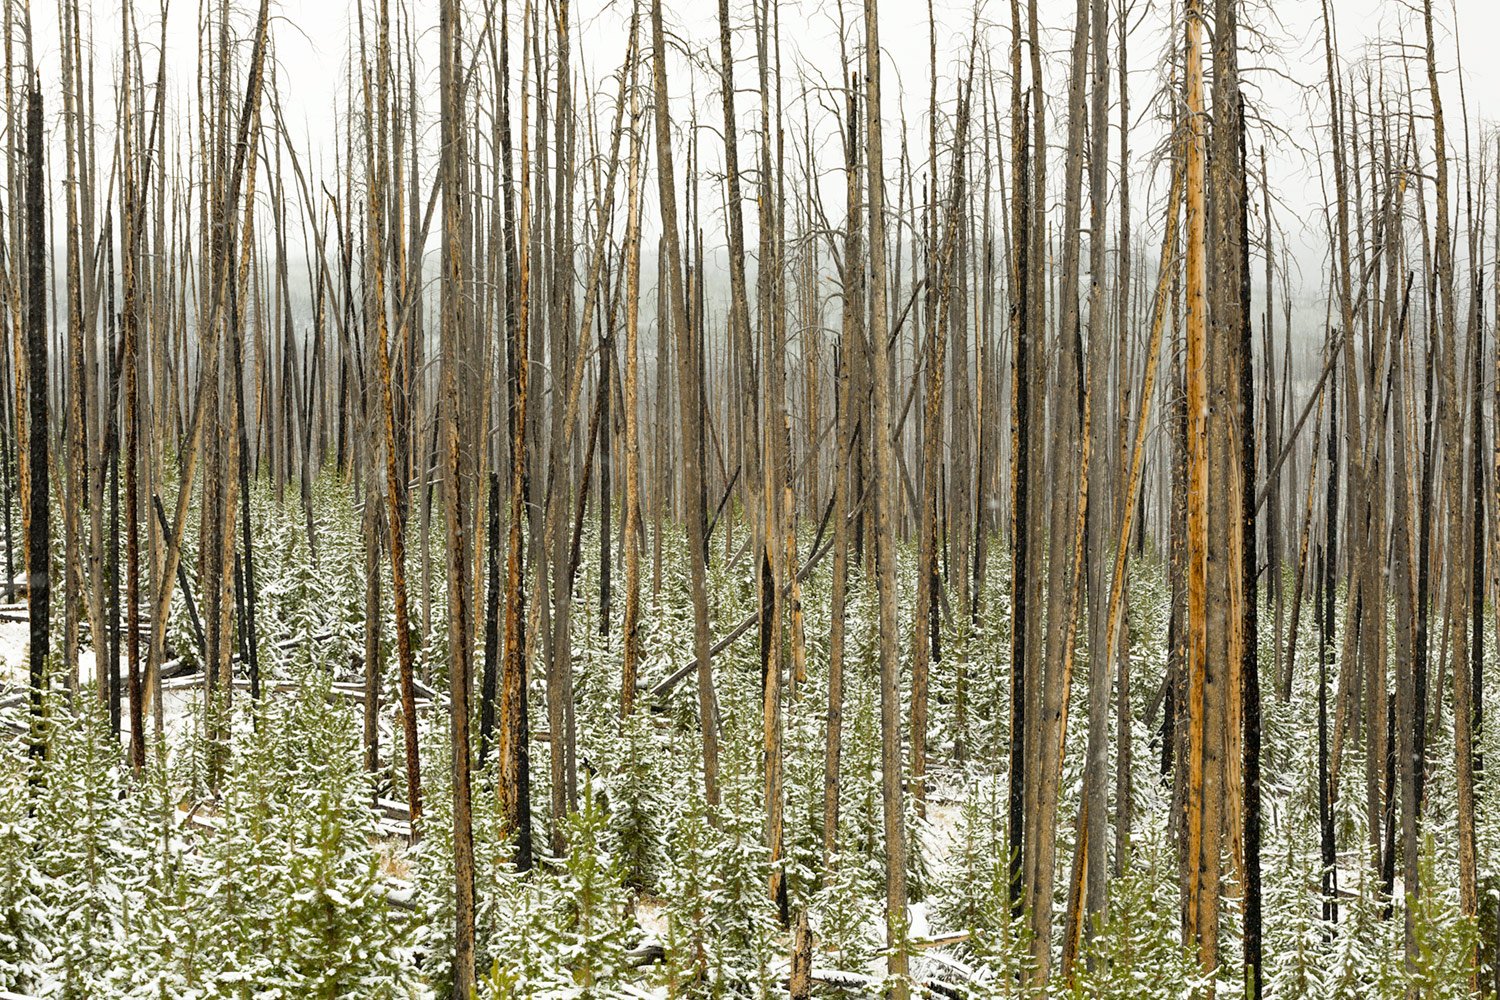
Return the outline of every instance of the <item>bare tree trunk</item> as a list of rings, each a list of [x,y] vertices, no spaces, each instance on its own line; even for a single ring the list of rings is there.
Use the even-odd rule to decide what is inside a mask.
[[[1087,519],[1088,429],[1089,402],[1082,354],[1078,286],[1082,184],[1084,160],[1085,96],[1090,38],[1090,0],[1077,0],[1068,102],[1069,128],[1065,181],[1058,365],[1049,383],[1053,401],[1051,475],[1053,494],[1049,530],[1048,601],[1044,674],[1040,681],[1036,763],[1035,804],[1027,837],[1030,848],[1032,978],[1037,986],[1047,982],[1051,969],[1052,896],[1055,877],[1056,817],[1078,612],[1083,588],[1084,527]],[[1037,146],[1039,161],[1045,147]]]
[[[831,864],[838,847],[838,832],[847,592],[848,588],[850,463],[856,419],[851,388],[854,356],[864,353],[865,268],[861,238],[863,226],[863,192],[860,167],[861,138],[858,75],[850,74],[847,90],[848,112],[845,146],[846,206],[842,312],[837,383],[837,438],[833,484],[833,561],[830,602],[829,673],[824,788],[823,850],[825,867]]]
[[[1202,9],[1198,0],[1186,0],[1186,106],[1188,134],[1186,141],[1186,271],[1187,487],[1187,575],[1186,646],[1188,750],[1185,809],[1186,842],[1182,848],[1185,862],[1183,946],[1197,949],[1201,967],[1210,973],[1216,965],[1216,921],[1204,927],[1204,889],[1201,871],[1208,862],[1217,870],[1219,846],[1218,814],[1206,801],[1219,793],[1208,781],[1211,755],[1208,743],[1220,736],[1207,719],[1209,661],[1208,588],[1209,484],[1206,231],[1205,204],[1205,149],[1201,36]],[[1213,897],[1205,904],[1217,916],[1216,881],[1209,887]]]
[[[885,841],[887,966],[893,980],[892,1000],[908,1000],[906,849],[901,774],[901,747],[900,668],[896,643],[897,628],[895,542],[891,513],[894,457],[890,392],[892,373],[888,342],[884,159],[881,113],[879,18],[877,0],[864,0],[865,28],[865,117],[869,184],[870,332],[872,367],[874,480],[871,491],[878,600],[883,831]]]
[[[639,316],[641,240],[640,225],[640,176],[645,136],[636,78],[636,64],[632,62],[630,96],[630,138],[625,252],[626,355],[624,379],[624,397],[626,449],[624,526],[626,590],[623,626],[624,663],[621,687],[621,713],[627,716],[633,711],[640,653],[640,552],[642,536],[640,489],[640,441],[638,320]]]
[[[27,538],[26,553],[29,635],[28,657],[31,713],[31,755],[37,759],[45,753],[43,692],[46,685],[50,647],[50,521],[49,388],[47,336],[47,264],[43,110],[39,79],[33,78],[28,89],[26,106],[25,243],[26,365],[29,489],[27,504]]]
[[[513,388],[511,427],[511,473],[505,609],[505,642],[500,695],[500,729],[497,744],[500,808],[508,832],[517,836],[515,861],[518,871],[531,869],[532,847],[529,760],[529,713],[527,703],[528,646],[524,584],[523,526],[527,519],[529,478],[528,445],[528,392],[530,377],[530,291],[532,258],[529,113],[530,60],[525,54],[530,47],[532,15],[531,0],[526,0],[523,16],[523,62],[521,104],[520,208],[516,239],[519,257],[515,292],[516,322],[510,326]],[[507,161],[510,144],[508,114],[501,134]],[[502,53],[508,53],[508,29],[502,16]],[[501,63],[502,77],[508,80],[508,55]]]
[[[1400,315],[1395,331],[1396,343],[1393,355],[1393,392],[1396,402],[1393,441],[1394,469],[1392,563],[1396,684],[1395,741],[1400,779],[1402,876],[1404,901],[1403,941],[1405,968],[1412,971],[1418,958],[1415,907],[1421,890],[1419,864],[1417,770],[1415,710],[1415,588],[1412,528],[1413,486],[1410,464],[1410,429],[1414,426],[1407,407],[1406,379],[1409,350],[1407,312],[1412,280],[1408,272]]]
[[[1133,766],[1130,626],[1128,606],[1120,612],[1122,621],[1110,627],[1118,630],[1119,648],[1116,655],[1117,728],[1116,732],[1115,833],[1115,874],[1123,872],[1129,864],[1130,836],[1133,814],[1132,770]],[[1131,270],[1130,179],[1129,133],[1130,111],[1126,46],[1129,27],[1125,0],[1121,0],[1116,18],[1119,100],[1119,184],[1120,213],[1117,281],[1117,337],[1124,343],[1131,322],[1130,295]],[[1147,367],[1153,377],[1161,349],[1159,331],[1171,267],[1163,267],[1158,295],[1162,297],[1154,318],[1153,343],[1147,347]],[[1121,363],[1121,426],[1117,435],[1122,445],[1121,462],[1129,460],[1123,449],[1126,438],[1125,413],[1129,398],[1129,371]],[[1128,519],[1134,485],[1118,498],[1117,516],[1123,524]],[[1145,491],[1139,493],[1140,512],[1133,525],[1139,539],[1145,538]],[[1181,205],[1169,205],[1168,226],[1175,231]],[[1148,378],[1142,391],[1141,406],[1150,406],[1152,380]],[[1170,261],[1175,234],[1168,241],[1164,259]]]
[[[1261,862],[1261,718],[1258,646],[1258,581],[1259,577],[1256,490],[1256,437],[1248,233],[1248,192],[1246,187],[1244,99],[1238,93],[1235,110],[1240,169],[1238,173],[1240,276],[1239,288],[1240,328],[1237,377],[1240,407],[1240,544],[1243,558],[1240,569],[1241,611],[1240,689],[1229,696],[1241,698],[1243,721],[1242,769],[1244,873],[1244,956],[1247,1000],[1260,1000],[1263,986]]]
[[[1331,776],[1327,697],[1328,650],[1333,641],[1334,603],[1334,581],[1337,563],[1337,517],[1340,479],[1339,470],[1338,423],[1339,397],[1336,382],[1330,389],[1332,400],[1329,409],[1328,438],[1328,480],[1325,521],[1325,544],[1322,550],[1317,578],[1321,584],[1321,592],[1316,598],[1319,645],[1318,720],[1320,856],[1322,866],[1323,920],[1331,927],[1338,922],[1338,877],[1333,806],[1336,795]]]
[[[393,388],[392,357],[387,325],[381,198],[383,186],[378,160],[367,160],[369,194],[366,211],[367,238],[371,256],[377,368],[382,407],[383,451],[385,467],[385,519],[391,563],[392,587],[405,758],[406,799],[414,837],[419,836],[422,807],[420,759],[416,713],[414,657],[406,578],[406,540],[404,498],[404,476],[400,468],[395,393]],[[399,350],[411,337],[405,308],[398,313],[397,345]],[[388,60],[388,36],[384,16],[379,41],[381,64]]]
[[[469,704],[472,657],[468,575],[470,563],[469,525],[461,463],[459,366],[473,359],[460,356],[468,318],[465,307],[465,265],[462,232],[465,188],[462,171],[464,94],[462,75],[460,14],[457,0],[445,0],[440,10],[440,69],[442,100],[443,252],[444,273],[441,283],[441,401],[444,443],[443,505],[446,523],[450,697],[455,895],[455,948],[453,964],[453,994],[462,998],[474,990],[474,863],[470,792]]]
[[[729,245],[730,291],[730,336],[740,364],[753,374],[755,354],[750,327],[747,285],[744,263],[745,244],[736,114],[736,98],[729,1],[719,0],[718,9],[720,91],[724,134],[726,205]],[[743,378],[742,420],[750,432],[740,434],[744,509],[751,514],[752,549],[764,547],[765,526],[760,523],[761,508],[756,493],[762,483],[760,444],[758,434],[760,422],[758,385],[755,378]]]
[[[1030,249],[1033,243],[1029,135],[1026,106],[1018,82],[1012,89],[1013,240],[1011,282],[1011,325],[1013,349],[1011,389],[1011,591],[1012,624],[1010,647],[1011,666],[1007,845],[1010,852],[1008,874],[1011,919],[1021,918],[1025,899],[1024,866],[1027,788],[1029,675],[1029,638],[1033,631],[1029,600],[1031,588],[1030,537],[1031,373],[1030,356],[1032,348]],[[1021,74],[1021,29],[1019,0],[1012,0],[1011,70],[1017,82]]]
[[[671,139],[666,67],[667,52],[662,24],[661,0],[651,0],[654,93],[659,195],[663,219],[670,323],[675,331],[678,377],[682,393],[679,408],[688,513],[686,517],[695,631],[694,648],[698,674],[699,719],[702,730],[704,791],[711,810],[719,805],[717,711],[709,650],[708,595],[706,581],[704,524],[691,505],[701,493],[702,473],[699,444],[702,427],[697,405],[700,395],[683,283]]]
[[[67,366],[66,439],[63,500],[64,542],[64,623],[62,665],[71,696],[76,696],[79,686],[79,611],[83,601],[81,534],[81,513],[86,487],[84,450],[86,433],[84,348],[79,206],[81,182],[79,175],[78,154],[80,124],[74,77],[77,72],[75,42],[71,31],[77,12],[67,3],[59,8],[63,98],[66,221],[67,327],[66,344]],[[90,623],[97,627],[100,620],[96,617]],[[99,628],[92,628],[97,640]]]
[[[1435,156],[1436,218],[1435,225],[1436,277],[1441,297],[1441,322],[1438,341],[1440,389],[1438,403],[1445,446],[1443,488],[1448,506],[1448,608],[1452,639],[1455,768],[1457,792],[1457,830],[1460,914],[1467,920],[1478,916],[1472,729],[1470,677],[1463,620],[1466,612],[1467,581],[1461,553],[1469,534],[1462,488],[1462,404],[1458,374],[1453,279],[1449,228],[1448,167],[1443,109],[1435,59],[1431,0],[1423,0],[1428,84],[1432,103]],[[1466,955],[1471,989],[1477,987],[1476,952]]]
[[[1112,353],[1106,331],[1105,277],[1106,247],[1107,106],[1109,99],[1108,56],[1108,8],[1106,0],[1093,0],[1090,18],[1092,56],[1089,159],[1088,166],[1090,198],[1088,350],[1088,377],[1096,415],[1089,430],[1089,480],[1102,495],[1087,510],[1089,536],[1097,542],[1090,546],[1088,577],[1090,620],[1087,707],[1087,735],[1079,859],[1084,886],[1083,934],[1090,940],[1107,917],[1108,831],[1109,709],[1113,643],[1117,622],[1099,604],[1109,588],[1105,578],[1106,549],[1102,542],[1113,530],[1114,501],[1102,494],[1110,485],[1112,471],[1110,437],[1105,405]],[[1070,931],[1068,942],[1076,940]]]

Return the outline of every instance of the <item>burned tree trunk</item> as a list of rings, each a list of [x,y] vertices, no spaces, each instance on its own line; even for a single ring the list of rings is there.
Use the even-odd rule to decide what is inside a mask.
[[[29,638],[28,655],[31,714],[31,756],[40,758],[45,752],[43,697],[50,654],[50,575],[51,545],[50,517],[49,396],[47,310],[47,263],[43,107],[39,78],[31,81],[26,100],[25,248],[25,292],[26,368],[29,489],[26,506],[26,552]]]
[[[661,0],[653,0],[651,7],[655,133],[659,195],[663,219],[670,327],[674,330],[679,385],[681,389],[679,416],[685,474],[686,516],[694,616],[694,649],[698,674],[699,719],[702,730],[704,791],[711,809],[719,803],[718,768],[717,708],[710,657],[705,535],[703,520],[692,507],[701,493],[702,469],[699,461],[702,426],[697,403],[701,397],[684,290],[670,126],[666,66],[667,55],[662,24]]]
[[[908,1000],[906,843],[901,776],[901,747],[900,667],[897,648],[896,574],[891,489],[894,483],[895,463],[890,385],[892,376],[889,341],[886,261],[885,194],[878,0],[865,0],[865,120],[868,179],[871,376],[873,395],[872,439],[874,464],[870,499],[873,515],[879,631],[879,663],[883,830],[885,843],[885,919],[888,972],[893,979],[892,1000]]]

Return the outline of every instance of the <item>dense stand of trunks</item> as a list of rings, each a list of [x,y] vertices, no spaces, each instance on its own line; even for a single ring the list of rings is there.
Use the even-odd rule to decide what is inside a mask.
[[[1294,351],[1288,253],[1279,255],[1263,110],[1248,104],[1235,0],[1175,4],[1166,92],[1168,201],[1143,212],[1160,255],[1141,252],[1133,226],[1128,4],[1075,0],[1065,82],[1045,70],[1036,0],[1010,0],[1004,53],[974,17],[952,79],[939,84],[938,24],[931,13],[925,138],[883,93],[878,0],[842,12],[835,122],[844,216],[824,211],[811,114],[797,139],[778,4],[720,0],[708,76],[719,97],[715,122],[681,121],[683,74],[662,0],[631,4],[619,62],[597,92],[580,86],[573,6],[490,0],[483,18],[454,0],[438,3],[438,101],[425,109],[413,4],[358,2],[333,172],[317,178],[283,116],[267,0],[245,22],[222,0],[202,8],[191,172],[172,128],[164,22],[154,76],[148,76],[135,4],[121,5],[116,120],[95,112],[93,57],[76,0],[58,3],[61,81],[43,81],[31,59],[29,12],[5,9],[6,135],[0,491],[7,595],[26,573],[33,753],[47,750],[43,691],[55,676],[77,698],[85,625],[96,652],[99,696],[136,772],[163,741],[162,673],[175,592],[185,596],[201,660],[210,787],[225,767],[237,652],[260,700],[254,489],[296,487],[309,554],[319,555],[313,481],[326,466],[364,502],[364,757],[371,771],[399,769],[415,838],[425,823],[416,687],[432,681],[432,513],[441,513],[456,880],[455,989],[473,986],[472,766],[491,757],[517,868],[569,850],[564,819],[579,803],[572,616],[589,508],[597,512],[601,636],[623,587],[619,714],[650,710],[691,677],[704,796],[711,818],[721,803],[714,658],[727,640],[708,603],[716,536],[755,576],[759,654],[769,892],[807,978],[807,913],[787,889],[783,726],[810,669],[800,586],[827,551],[832,572],[821,843],[826,868],[837,866],[849,604],[857,585],[875,588],[887,927],[896,996],[907,996],[907,800],[924,817],[935,768],[979,752],[966,737],[967,639],[1004,596],[1010,648],[1007,745],[990,749],[1007,778],[1008,904],[1027,929],[1034,982],[1072,976],[1108,913],[1111,877],[1131,865],[1133,718],[1144,715],[1172,793],[1183,943],[1209,973],[1220,965],[1224,885],[1241,891],[1246,993],[1262,991],[1262,698],[1315,697],[1322,917],[1331,936],[1340,922],[1340,851],[1365,849],[1388,915],[1397,885],[1414,902],[1433,733],[1451,729],[1460,911],[1475,918],[1481,901],[1475,810],[1500,462],[1500,383],[1484,298],[1484,171],[1451,162],[1431,1],[1421,4],[1425,45],[1403,56],[1404,87],[1354,78],[1338,53],[1332,10],[1322,7],[1330,164],[1328,320],[1310,360]],[[660,592],[665,531],[685,531],[693,634],[691,667],[658,684],[641,672],[643,555]],[[1128,576],[1159,553],[1171,590],[1164,681],[1133,694]],[[1362,741],[1367,845],[1339,844],[1334,818],[1351,741]],[[545,682],[549,827],[533,839],[531,678]],[[1082,796],[1070,817],[1061,793],[1072,704],[1086,712]],[[379,745],[385,645],[395,642],[401,744]],[[932,679],[952,677],[952,751],[929,740]],[[1053,922],[1059,827],[1074,824],[1062,932]],[[700,126],[722,143],[722,206],[706,198]],[[897,547],[916,551],[913,616],[903,633]],[[48,143],[42,95],[60,88],[62,132]],[[655,316],[641,269],[647,235],[656,237]],[[727,297],[710,272],[721,217]],[[1118,102],[1119,162],[1109,163],[1110,101]],[[200,519],[193,558],[183,558],[192,497]],[[309,315],[291,289],[303,260]],[[1406,959],[1420,946],[1406,905]]]

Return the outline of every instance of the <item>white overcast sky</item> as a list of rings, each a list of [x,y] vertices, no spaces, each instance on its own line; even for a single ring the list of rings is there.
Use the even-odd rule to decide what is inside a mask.
[[[1272,188],[1280,200],[1279,221],[1298,263],[1292,286],[1309,296],[1322,284],[1322,192],[1313,131],[1327,121],[1320,0],[1248,0],[1243,9],[1242,69],[1248,97],[1279,131],[1250,139],[1268,145]],[[355,7],[345,0],[272,0],[277,82],[292,133],[304,132],[312,167],[330,159]],[[1500,5],[1492,0],[1435,0],[1445,104],[1455,145],[1464,141],[1457,121],[1460,96],[1459,56],[1474,140],[1494,146],[1494,131],[1482,122],[1487,112],[1500,121]],[[893,123],[904,109],[914,143],[923,138],[928,72],[928,3],[883,0],[880,31],[886,59],[886,120]],[[1149,178],[1144,156],[1154,135],[1147,101],[1162,85],[1160,65],[1172,5],[1164,0],[1127,0],[1132,26],[1129,60],[1132,109],[1141,127],[1131,140],[1140,159],[1133,170],[1138,218],[1151,225],[1149,197],[1162,198],[1161,181]],[[839,80],[838,7],[830,0],[782,0],[782,53],[787,74]],[[1421,23],[1412,0],[1329,0],[1344,61],[1351,65],[1377,52],[1377,40],[1421,43]],[[574,0],[575,65],[601,88],[600,79],[622,62],[627,0]],[[193,88],[199,4],[194,0],[172,0],[167,25],[169,87],[180,110]],[[970,37],[975,10],[970,0],[934,0],[941,94],[950,95]],[[1066,61],[1074,17],[1074,0],[1039,0],[1048,61],[1048,91],[1054,101],[1066,91]],[[101,109],[108,101],[118,53],[118,0],[94,0],[92,22]],[[717,55],[716,4],[710,0],[668,0],[668,21],[691,46]],[[689,89],[705,122],[718,125],[717,79],[701,73],[692,81],[680,66],[673,80],[674,112],[686,119]],[[56,0],[33,0],[36,55],[44,81],[57,79]],[[993,58],[1003,63],[1008,53],[1010,0],[983,0],[979,13]],[[135,1],[149,74],[154,67],[159,8],[155,2]],[[429,54],[433,47],[438,5],[432,0],[407,0]],[[746,29],[738,40],[740,89],[754,89],[752,35]],[[747,25],[753,8],[750,0],[730,0],[735,18]],[[235,0],[247,35],[254,0]],[[859,23],[858,1],[846,3],[852,38]],[[744,92],[741,113],[755,115],[756,95]],[[476,18],[493,0],[464,0]],[[48,122],[57,122],[58,101],[47,104]],[[435,72],[423,83],[429,98],[436,86]],[[719,154],[710,148],[703,155],[712,170]],[[1009,91],[1002,82],[998,98],[1008,103]],[[801,87],[787,83],[787,102]],[[522,0],[509,0],[514,19]],[[706,189],[705,205],[718,200]],[[829,148],[830,166],[839,155]]]

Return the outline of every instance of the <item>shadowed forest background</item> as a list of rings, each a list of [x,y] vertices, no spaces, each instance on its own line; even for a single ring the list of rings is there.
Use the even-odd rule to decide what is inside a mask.
[[[897,5],[894,59],[877,0],[807,10],[759,0],[675,13],[657,0],[353,0],[326,96],[285,84],[277,40],[306,37],[294,3],[8,3],[3,16],[0,253],[0,998],[132,998],[1267,997],[1450,998],[1500,993],[1500,791],[1492,777],[1500,589],[1500,135],[1467,91],[1460,6],[1389,2],[1345,53],[1338,3],[1305,4],[1306,37],[1290,38],[1274,5],[1238,0],[996,0],[961,9]]]

